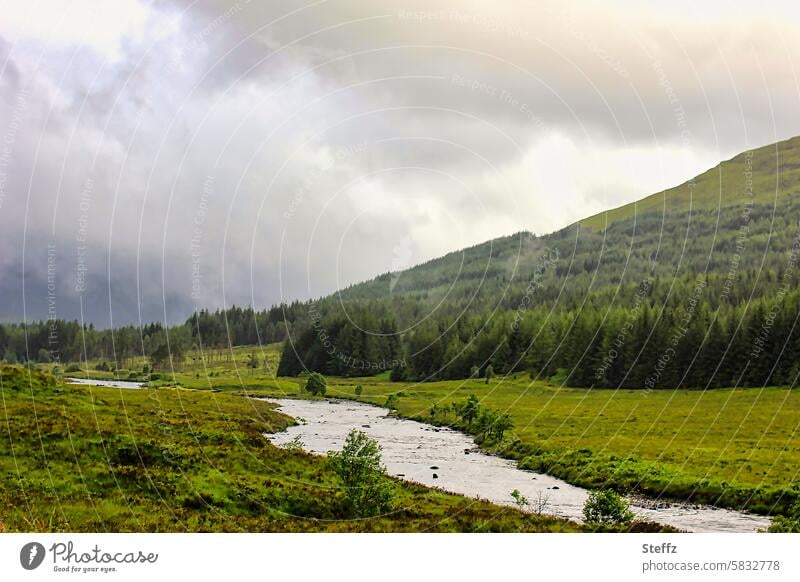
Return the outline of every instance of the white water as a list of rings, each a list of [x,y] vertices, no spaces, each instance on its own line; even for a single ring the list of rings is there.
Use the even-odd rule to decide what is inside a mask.
[[[144,384],[140,382],[122,381],[114,380],[100,380],[81,378],[71,378],[67,378],[69,384],[80,385],[85,385],[116,388],[127,389],[140,389],[144,387]]]
[[[513,505],[510,492],[517,488],[534,506],[538,499],[547,499],[547,505],[542,512],[580,521],[588,491],[550,476],[519,470],[514,462],[480,452],[470,437],[451,429],[434,427],[423,423],[386,416],[387,409],[349,401],[280,399],[264,399],[278,404],[280,411],[299,420],[301,424],[281,433],[266,435],[274,443],[280,445],[299,436],[306,450],[320,455],[341,448],[349,431],[354,428],[362,431],[381,443],[384,463],[389,474],[456,493],[501,504]],[[670,503],[659,501],[645,507],[634,502],[631,507],[640,518],[695,532],[751,532],[768,527],[770,518],[723,509]]]

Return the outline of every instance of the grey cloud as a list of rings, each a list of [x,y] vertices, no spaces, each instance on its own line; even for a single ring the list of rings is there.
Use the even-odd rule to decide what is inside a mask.
[[[725,21],[676,26],[687,19],[657,19],[649,9],[625,3],[564,9],[560,3],[469,5],[454,1],[334,1],[305,6],[297,2],[183,2],[158,4],[151,23],[179,19],[171,33],[122,40],[119,59],[108,63],[88,49],[0,43],[0,99],[11,104],[23,85],[29,91],[7,176],[0,226],[0,283],[6,319],[20,319],[24,283],[28,318],[46,316],[46,243],[58,247],[59,314],[71,318],[80,314],[76,283],[81,249],[86,262],[85,316],[102,324],[154,319],[183,320],[198,302],[208,306],[253,302],[257,306],[325,294],[336,288],[398,267],[397,247],[411,263],[523,228],[551,231],[594,210],[651,193],[634,187],[688,179],[687,169],[664,168],[664,176],[626,181],[599,168],[593,182],[577,187],[575,176],[540,176],[552,159],[536,160],[556,135],[575,146],[575,160],[602,151],[649,150],[657,159],[659,148],[691,148],[700,167],[754,145],[800,133],[792,57],[797,47],[789,25],[767,15],[741,31]],[[0,132],[9,125],[14,107],[0,109]],[[570,173],[592,172],[565,164]]]

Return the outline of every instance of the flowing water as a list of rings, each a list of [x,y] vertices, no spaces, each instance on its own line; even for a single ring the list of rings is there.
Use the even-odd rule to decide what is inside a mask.
[[[363,431],[381,444],[384,463],[390,475],[468,496],[506,505],[514,505],[510,493],[517,488],[531,503],[532,509],[539,509],[545,504],[542,512],[580,521],[588,491],[547,475],[520,470],[514,462],[480,452],[470,437],[454,430],[436,427],[415,421],[386,416],[387,409],[350,401],[325,400],[265,399],[279,405],[280,411],[297,419],[300,424],[280,433],[266,435],[272,442],[279,445],[299,437],[305,449],[313,453],[322,454],[341,448],[348,433],[353,428]],[[767,517],[711,507],[640,500],[634,500],[631,507],[640,518],[695,532],[751,532],[767,527],[771,521]]]
[[[112,380],[100,380],[81,378],[67,378],[68,384],[95,386],[128,389],[140,389],[144,387],[143,383],[139,382]]]

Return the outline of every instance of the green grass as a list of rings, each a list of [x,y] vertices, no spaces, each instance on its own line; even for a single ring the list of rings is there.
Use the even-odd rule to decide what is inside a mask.
[[[551,474],[590,489],[609,486],[622,490],[766,513],[784,513],[800,496],[800,391],[777,387],[740,389],[692,390],[591,390],[564,388],[543,380],[531,383],[527,375],[519,374],[517,379],[498,377],[487,385],[483,379],[415,384],[391,383],[386,375],[363,378],[329,378],[328,396],[356,399],[354,386],[361,384],[364,390],[360,400],[382,406],[389,394],[399,393],[398,414],[467,430],[451,414],[429,417],[431,405],[444,406],[476,393],[484,407],[510,412],[515,425],[510,438],[492,451],[517,460],[522,467]],[[234,348],[234,359],[206,367],[214,375],[205,377],[197,363],[174,375],[178,385],[261,395],[303,397],[304,378],[278,378],[258,372],[251,373],[243,364],[255,347]],[[272,345],[275,362],[280,345]]]
[[[575,484],[591,488],[607,487],[681,500],[713,504],[764,513],[785,513],[800,496],[800,391],[777,387],[761,389],[722,389],[703,391],[590,390],[563,388],[541,380],[531,383],[526,374],[514,379],[448,381],[419,384],[389,382],[387,377],[351,378],[328,378],[328,396],[356,399],[355,385],[363,385],[362,401],[383,406],[389,394],[399,394],[398,415],[468,430],[451,413],[429,416],[432,405],[442,406],[477,394],[483,406],[509,412],[516,426],[502,444],[483,444],[493,452],[518,460],[521,467],[549,473]],[[250,371],[245,364],[254,347],[234,348],[232,359],[202,364],[188,360],[184,368],[168,381],[156,382],[206,390],[189,392],[161,388],[158,395],[191,394],[193,398],[210,398],[210,402],[233,402],[242,395],[303,397],[304,378],[277,378],[260,370]],[[119,399],[118,391],[108,391]]]
[[[288,391],[297,391],[299,380],[279,378],[275,375],[280,356],[281,344],[275,343],[262,346],[239,346],[221,349],[191,350],[182,362],[171,367],[165,367],[146,374],[142,373],[144,366],[149,364],[149,360],[140,356],[118,363],[119,369],[115,371],[103,371],[96,369],[102,360],[93,360],[80,364],[80,372],[65,372],[71,364],[36,364],[37,369],[53,373],[61,377],[80,377],[105,380],[127,380],[145,382],[148,386],[160,388],[174,386],[203,390],[214,390],[218,391],[233,390],[239,391],[250,386],[257,390],[265,385]],[[251,354],[256,354],[259,364],[258,368],[249,368]]]
[[[284,429],[292,420],[274,410],[270,405],[234,394],[172,388],[152,390],[125,390],[64,385],[52,376],[18,367],[1,367],[0,371],[3,435],[0,439],[0,531],[111,531],[116,532],[287,531],[579,531],[584,528],[568,521],[534,515],[395,480],[395,511],[381,517],[364,520],[348,519],[336,478],[324,458],[271,446],[262,433]]]

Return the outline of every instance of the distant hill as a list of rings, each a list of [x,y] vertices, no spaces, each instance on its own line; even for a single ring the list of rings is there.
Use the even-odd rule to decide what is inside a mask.
[[[0,352],[6,361],[47,360],[55,354],[64,361],[88,358],[123,360],[143,351],[156,365],[164,354],[179,362],[192,347],[219,348],[285,341],[277,373],[289,376],[312,370],[334,375],[357,376],[389,372],[393,379],[419,381],[520,373],[578,387],[664,388],[780,384],[795,384],[800,371],[800,211],[800,137],[737,155],[683,185],[586,219],[543,237],[525,231],[486,242],[398,272],[385,274],[316,301],[296,302],[259,312],[237,307],[213,313],[201,311],[169,332],[157,324],[99,332],[76,322],[43,322],[32,325],[0,326]],[[59,346],[50,345],[54,325]]]
[[[687,212],[692,209],[706,210],[743,204],[747,197],[743,175],[748,164],[752,166],[752,187],[754,201],[759,204],[770,204],[788,193],[795,192],[800,181],[800,136],[737,155],[692,179],[678,186],[646,197],[638,201],[594,215],[579,222],[581,226],[600,231],[617,222],[648,213],[670,214]]]
[[[312,304],[309,318],[294,313],[292,336],[281,362],[281,373],[293,374],[306,369],[353,375],[381,371],[394,361],[392,377],[417,380],[466,377],[472,374],[529,372],[535,377],[553,377],[571,385],[611,387],[691,387],[794,382],[798,359],[795,323],[798,310],[798,239],[800,219],[800,137],[739,154],[678,187],[588,218],[552,234],[540,237],[524,232],[483,243],[396,273],[387,273]]]

